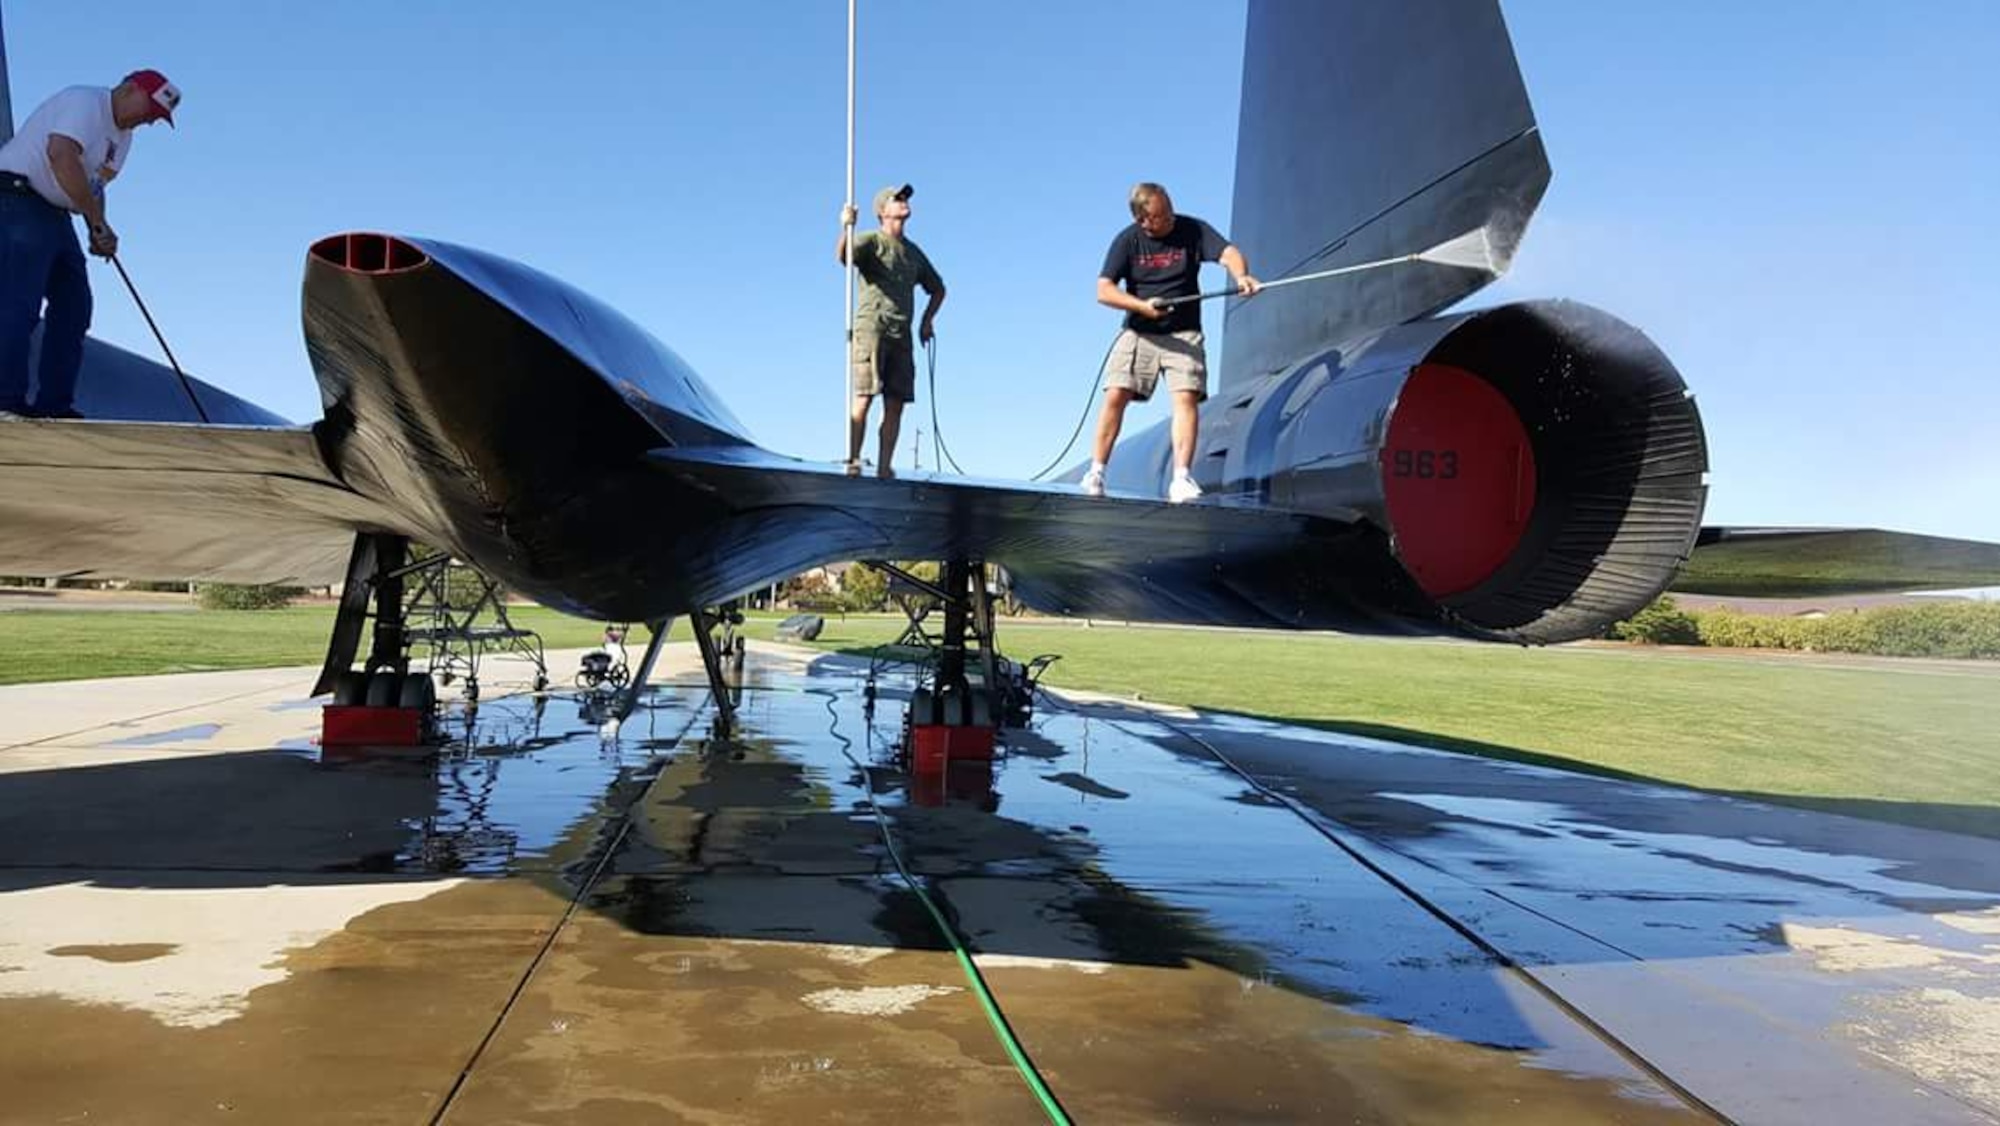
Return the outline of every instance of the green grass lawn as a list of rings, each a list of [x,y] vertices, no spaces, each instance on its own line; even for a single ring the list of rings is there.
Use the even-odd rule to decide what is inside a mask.
[[[1567,768],[1654,780],[1983,835],[2000,836],[2000,667],[1890,660],[1850,663],[1804,655],[1577,646],[1540,649],[1273,633],[1002,624],[1002,646],[1014,657],[1060,651],[1046,683],[1264,717]],[[821,647],[860,649],[892,639],[900,623],[890,620],[830,620]]]
[[[1668,782],[2000,837],[2000,663],[1984,666],[1884,661],[1850,664],[1806,656],[1588,647],[1541,649],[1262,633],[1003,623],[1001,637],[1010,655],[1062,652],[1047,683],[1414,741],[1450,749]],[[319,662],[332,613],[321,607],[281,611],[180,613],[35,611],[0,614],[0,683]],[[541,630],[550,649],[594,645],[601,626],[530,607],[514,613],[517,624]],[[900,618],[830,618],[820,648],[855,651],[893,638]],[[769,638],[775,619],[752,618],[749,635]]]
[[[257,611],[25,611],[0,613],[0,684],[8,684],[111,676],[318,664],[323,660],[334,615],[332,606]],[[603,626],[535,607],[510,610],[517,626],[539,630],[549,648],[586,647],[598,643]],[[678,636],[686,640],[684,622]]]

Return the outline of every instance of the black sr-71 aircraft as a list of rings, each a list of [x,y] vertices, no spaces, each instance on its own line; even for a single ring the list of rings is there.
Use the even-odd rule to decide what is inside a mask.
[[[1004,565],[1019,600],[1052,613],[1196,623],[1454,635],[1535,644],[1588,636],[1641,608],[1671,585],[1773,592],[2000,584],[2000,547],[1884,533],[1703,529],[1707,456],[1700,414],[1675,366],[1638,329],[1571,300],[1531,301],[1439,316],[1505,269],[1549,181],[1550,169],[1500,12],[1493,0],[1411,0],[1394,4],[1253,3],[1249,9],[1232,234],[1270,278],[1404,254],[1477,230],[1493,248],[1492,273],[1417,261],[1231,302],[1219,390],[1205,406],[1195,472],[1209,498],[1191,506],[1159,503],[1170,451],[1165,424],[1126,443],[1102,500],[1054,486],[924,475],[879,481],[763,450],[695,372],[635,323],[565,283],[497,256],[437,241],[372,233],[335,235],[310,247],[303,286],[304,334],[325,417],[301,427],[204,383],[195,390],[212,424],[201,424],[169,370],[93,340],[80,385],[86,421],[0,425],[0,573],[349,585],[319,691],[330,691],[355,659],[370,579],[402,563],[408,542],[435,545],[547,606],[596,619],[653,621],[710,606],[826,561],[871,557],[983,560]]]

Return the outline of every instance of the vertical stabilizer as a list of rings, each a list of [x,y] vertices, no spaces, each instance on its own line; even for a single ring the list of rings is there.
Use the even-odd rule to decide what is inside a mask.
[[[11,105],[11,85],[6,53],[4,26],[4,13],[0,13],[0,144],[12,138],[14,131],[14,121]]]
[[[1302,358],[1442,309],[1478,290],[1505,270],[1551,174],[1497,0],[1403,0],[1345,3],[1316,0],[1259,0],[1249,5],[1231,237],[1248,253],[1256,273],[1265,280],[1422,251],[1482,227],[1492,250],[1492,270],[1420,261],[1284,288],[1248,301],[1232,301],[1226,320],[1224,382],[1237,383],[1285,369]]]

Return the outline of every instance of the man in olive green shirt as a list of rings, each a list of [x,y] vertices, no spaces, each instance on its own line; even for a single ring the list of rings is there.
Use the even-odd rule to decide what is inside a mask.
[[[861,282],[852,340],[853,401],[849,413],[848,472],[858,473],[869,408],[876,394],[882,395],[884,408],[879,433],[878,475],[889,477],[904,404],[914,401],[916,380],[910,326],[918,284],[929,294],[916,337],[927,345],[933,337],[934,319],[945,298],[945,285],[921,248],[903,235],[913,188],[907,184],[880,190],[873,201],[881,230],[862,233],[854,239],[854,264]],[[835,254],[843,266],[847,263],[847,231],[855,224],[855,209],[850,205],[842,208],[842,231]]]

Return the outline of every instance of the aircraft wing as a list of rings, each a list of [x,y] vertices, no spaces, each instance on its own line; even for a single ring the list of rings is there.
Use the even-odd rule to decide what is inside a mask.
[[[832,558],[934,559],[962,555],[1005,565],[1017,595],[1038,609],[1071,615],[1228,624],[1323,625],[1299,619],[1299,607],[1317,600],[1272,597],[1272,591],[1359,583],[1395,585],[1401,576],[1379,573],[1388,555],[1377,532],[1361,521],[1310,516],[1223,497],[1185,506],[1137,496],[1088,497],[1067,486],[993,482],[931,474],[911,474],[889,480],[848,476],[835,466],[803,462],[743,446],[664,449],[651,454],[655,467],[735,510],[704,585],[711,592],[730,585],[725,573],[783,574]],[[800,559],[773,560],[765,552],[799,552]]]
[[[342,580],[355,530],[392,528],[387,511],[343,486],[325,467],[312,431],[307,428],[139,422],[0,422],[0,574],[44,576],[95,572],[127,578],[320,585]]]
[[[1746,597],[1789,598],[1885,591],[1937,590],[2000,586],[2000,544],[1868,529],[1739,528],[1704,526],[1688,563],[1670,589],[1692,593]]]

